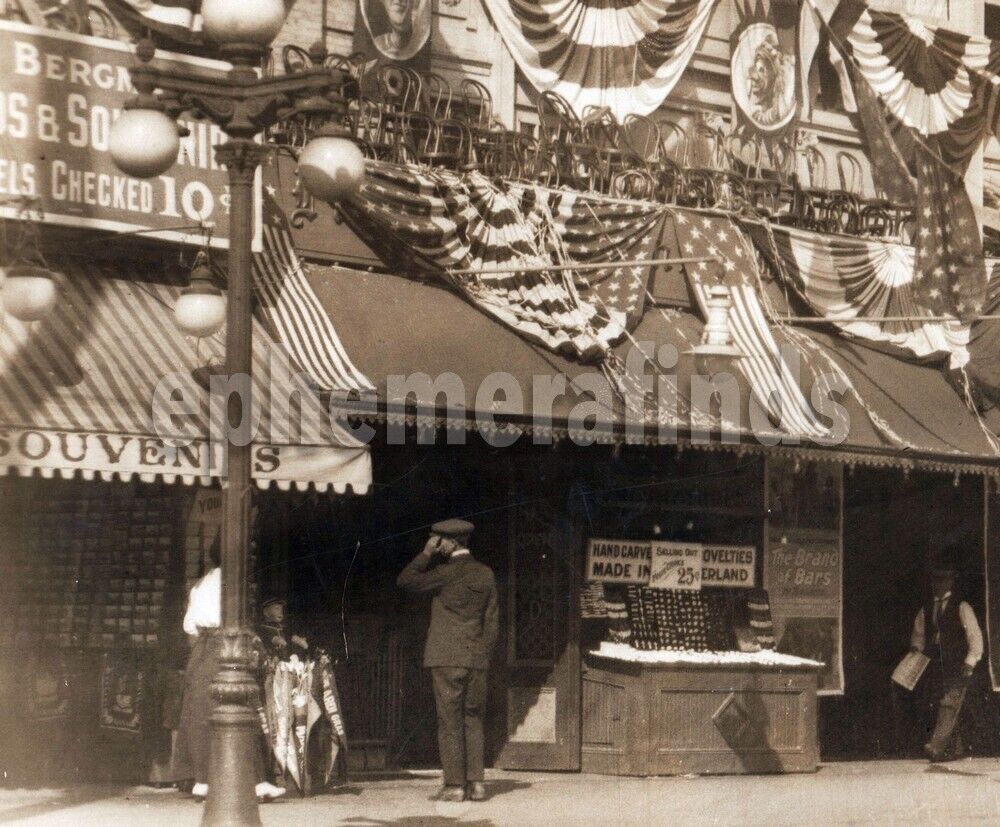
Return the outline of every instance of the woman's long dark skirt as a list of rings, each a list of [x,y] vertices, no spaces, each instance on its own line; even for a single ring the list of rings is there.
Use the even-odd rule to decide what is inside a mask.
[[[209,721],[214,705],[210,688],[218,672],[219,640],[215,630],[200,632],[191,651],[184,678],[184,692],[173,762],[173,774],[175,779],[193,779],[197,783],[207,783],[210,751],[210,728]]]

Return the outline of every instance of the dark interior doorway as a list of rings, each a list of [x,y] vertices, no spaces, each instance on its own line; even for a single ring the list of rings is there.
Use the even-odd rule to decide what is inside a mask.
[[[925,562],[928,552],[948,542],[959,542],[964,550],[958,586],[984,627],[983,528],[983,485],[981,477],[961,477],[957,481],[950,475],[915,472],[906,477],[899,469],[857,469],[845,476],[844,551],[844,642],[845,695],[821,698],[819,710],[820,743],[824,760],[921,757],[929,723],[929,699],[920,684],[912,694],[892,685],[891,672],[909,646],[910,631],[926,587]],[[990,687],[985,656],[976,670],[963,713],[963,735],[972,755],[1000,755],[1000,707]]]

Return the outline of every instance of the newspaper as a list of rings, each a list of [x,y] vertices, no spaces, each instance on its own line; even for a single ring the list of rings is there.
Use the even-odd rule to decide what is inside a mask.
[[[919,652],[911,651],[904,656],[895,669],[892,675],[892,680],[909,691],[913,690],[923,674],[930,660],[927,656]]]

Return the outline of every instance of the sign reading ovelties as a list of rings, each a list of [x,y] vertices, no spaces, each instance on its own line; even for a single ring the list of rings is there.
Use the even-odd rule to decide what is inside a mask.
[[[177,163],[165,174],[149,180],[132,179],[117,169],[108,150],[111,125],[134,92],[127,69],[132,62],[132,47],[115,41],[38,28],[14,22],[0,22],[0,202],[21,196],[40,199],[45,222],[120,232],[131,232],[193,244],[228,245],[229,205],[227,173],[214,159],[213,146],[227,139],[219,127],[203,122],[181,121],[191,134],[182,138]],[[194,65],[211,74],[229,70],[228,63],[157,51],[157,62],[168,68],[171,64]],[[17,204],[0,205],[0,217],[17,217]]]

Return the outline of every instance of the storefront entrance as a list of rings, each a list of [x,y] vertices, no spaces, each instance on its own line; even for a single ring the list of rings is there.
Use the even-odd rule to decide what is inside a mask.
[[[844,563],[844,649],[845,695],[821,698],[819,710],[820,742],[824,759],[920,758],[930,722],[926,687],[919,685],[912,694],[891,683],[891,672],[908,648],[913,620],[922,603],[927,553],[946,542],[959,542],[965,551],[961,561],[960,589],[972,607],[985,634],[983,560],[982,478],[960,477],[956,486],[952,475],[913,472],[908,478],[897,469],[878,470],[858,468],[845,476]],[[963,736],[971,755],[1000,755],[1000,709],[991,690],[986,655],[977,668],[963,708]]]

